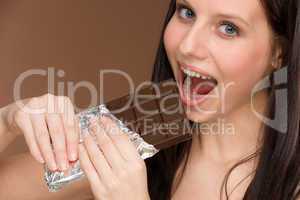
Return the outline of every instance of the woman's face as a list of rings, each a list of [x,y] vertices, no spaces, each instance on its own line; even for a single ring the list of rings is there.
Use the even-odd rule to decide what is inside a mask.
[[[253,88],[272,68],[270,63],[272,55],[271,45],[272,35],[263,7],[258,0],[177,0],[176,11],[167,26],[164,36],[164,42],[167,54],[173,71],[178,84],[181,97],[188,118],[193,121],[197,122],[201,122],[209,120],[221,114],[223,115],[239,109],[244,105],[249,105],[251,98],[251,92]],[[208,75],[212,78],[207,81],[201,79],[197,73]],[[196,73],[183,72],[183,68]]]

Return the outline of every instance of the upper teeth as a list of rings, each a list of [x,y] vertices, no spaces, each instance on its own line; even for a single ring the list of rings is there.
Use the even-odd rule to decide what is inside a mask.
[[[213,78],[209,76],[205,76],[199,73],[194,71],[190,71],[190,70],[184,68],[183,71],[183,72],[189,76],[194,77],[200,78],[201,77],[203,79],[211,79]]]

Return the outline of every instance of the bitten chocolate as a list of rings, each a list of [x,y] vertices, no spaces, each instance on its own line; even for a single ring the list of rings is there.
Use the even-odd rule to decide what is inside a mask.
[[[186,120],[183,107],[180,101],[178,88],[174,80],[170,79],[159,83],[151,83],[135,90],[134,94],[128,94],[116,99],[110,101],[106,103],[107,108],[119,119],[125,123],[130,129],[140,134],[143,139],[147,142],[154,145],[158,149],[164,149],[176,144],[189,140],[192,136],[188,124],[188,120]]]

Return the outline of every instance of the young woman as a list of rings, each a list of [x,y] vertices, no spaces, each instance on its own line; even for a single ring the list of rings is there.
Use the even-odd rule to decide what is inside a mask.
[[[153,77],[153,81],[161,81],[171,77],[176,79],[180,86],[179,90],[184,91],[182,80],[180,76],[182,68],[210,75],[218,81],[217,88],[224,91],[224,98],[208,98],[200,103],[192,105],[188,97],[183,96],[182,100],[185,104],[187,117],[193,122],[211,125],[221,118],[234,125],[235,130],[233,135],[207,134],[200,134],[194,137],[192,141],[171,148],[148,160],[148,178],[149,192],[152,199],[219,199],[225,196],[230,199],[288,200],[299,198],[299,192],[296,188],[300,181],[299,97],[300,65],[300,0],[231,0],[227,1],[209,0],[173,0],[166,18],[165,27],[157,56]],[[266,76],[274,73],[286,66],[288,81],[286,85],[288,92],[287,100],[288,108],[287,113],[288,121],[276,121],[277,125],[287,123],[287,130],[283,133],[265,124],[256,116],[251,108],[251,92],[256,84]],[[273,119],[278,110],[275,85],[268,91],[260,92],[253,100],[256,110]],[[229,87],[224,87],[230,82],[234,83]],[[221,112],[220,105],[224,107]]]
[[[157,200],[198,199],[213,200],[217,199],[278,200],[293,200],[299,198],[300,166],[299,111],[300,49],[300,2],[296,0],[229,0],[225,1],[213,0],[171,0],[156,60],[152,81],[157,82],[172,78],[177,82],[181,100],[187,117],[193,124],[206,126],[199,126],[198,133],[193,135],[193,139],[162,151],[145,162],[141,160],[128,138],[117,129],[114,129],[116,134],[108,134],[103,130],[96,132],[99,146],[87,135],[83,144],[79,144],[79,159],[89,181],[95,198],[112,200],[127,199],[150,199]],[[73,159],[72,152],[77,150],[73,142],[77,141],[76,130],[71,137],[64,134],[63,128],[67,121],[61,121],[60,137],[54,137],[50,127],[50,133],[40,134],[41,128],[26,129],[19,124],[28,116],[14,110],[15,106],[2,110],[2,130],[15,130],[7,127],[20,127],[35,158],[42,163],[46,162],[53,169],[59,168],[65,169],[64,162]],[[275,88],[278,78],[276,72],[284,73],[285,68],[287,73],[287,121],[283,118],[272,123],[259,118],[257,112],[270,119],[276,119],[277,109],[282,109],[277,105],[278,97],[277,90],[285,88]],[[55,119],[43,116],[37,118],[29,117],[34,128],[62,120],[57,115]],[[252,95],[256,84],[269,75],[273,82],[270,88]],[[18,167],[16,163],[27,163],[23,160],[15,163],[9,168],[7,163],[0,163],[5,170],[0,173],[1,178],[15,169],[29,173],[27,175],[37,175]],[[209,128],[219,126],[220,119],[223,124],[231,125],[234,131],[230,134],[224,134],[224,130]],[[29,101],[38,107],[44,104],[46,100],[42,97]],[[56,152],[44,150],[49,144],[50,138],[52,139]],[[46,199],[47,195],[35,189],[36,199]],[[2,183],[4,187],[14,180],[18,185],[18,179],[5,179]],[[107,118],[102,122],[108,127],[115,126]],[[7,116],[18,116],[16,122]],[[75,194],[75,187],[68,191]],[[201,81],[198,75],[205,76]],[[63,151],[59,148],[67,146]],[[72,119],[72,113],[68,116]]]
[[[156,200],[202,199],[207,200],[225,199],[270,200],[285,200],[300,199],[300,145],[299,124],[300,40],[300,0],[230,0],[226,1],[212,0],[172,0],[166,19],[153,73],[153,81],[158,82],[171,78],[177,81],[185,112],[189,120],[195,124],[203,124],[207,127],[214,127],[222,118],[222,122],[233,127],[233,135],[211,128],[199,128],[200,134],[194,134],[192,140],[160,152],[146,161],[148,182],[145,178],[145,172],[137,171],[135,178],[124,172],[126,179],[118,178],[112,190],[106,190],[101,178],[104,174],[92,151],[82,151],[84,168],[87,173],[97,199],[121,199],[123,194],[129,199],[146,199],[145,194],[147,184],[150,198]],[[272,82],[271,87],[252,96],[256,84],[269,75]],[[274,88],[286,71],[288,80],[285,86],[288,92],[279,94],[280,88]],[[198,74],[206,76],[207,87],[202,87]],[[283,97],[287,98],[287,111],[278,103]],[[275,120],[264,122],[256,113]],[[284,119],[284,112],[287,112],[287,119]]]

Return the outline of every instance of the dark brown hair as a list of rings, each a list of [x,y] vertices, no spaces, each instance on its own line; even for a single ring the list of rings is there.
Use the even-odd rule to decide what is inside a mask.
[[[244,196],[244,200],[293,200],[300,196],[300,192],[298,187],[300,182],[300,158],[299,117],[300,105],[299,96],[300,74],[299,70],[300,66],[300,0],[260,0],[263,6],[271,28],[278,43],[282,50],[282,66],[286,66],[288,80],[285,86],[288,92],[287,100],[288,106],[288,115],[287,130],[284,134],[268,126],[264,126],[264,138],[262,147],[259,151],[238,163],[230,170],[224,180],[225,192],[228,177],[232,170],[239,165],[259,155],[259,161],[253,178]],[[171,190],[176,171],[182,162],[186,165],[187,158],[190,152],[191,141],[188,141],[161,151],[155,156],[146,160],[148,176],[148,183],[151,199],[156,200],[167,200],[171,199]],[[171,0],[168,12],[167,13],[156,57],[152,79],[153,82],[159,82],[174,77],[165,49],[163,41],[163,34],[168,23],[175,12],[176,8],[176,0]],[[275,112],[275,92],[272,90],[269,97],[269,116],[273,116]]]

